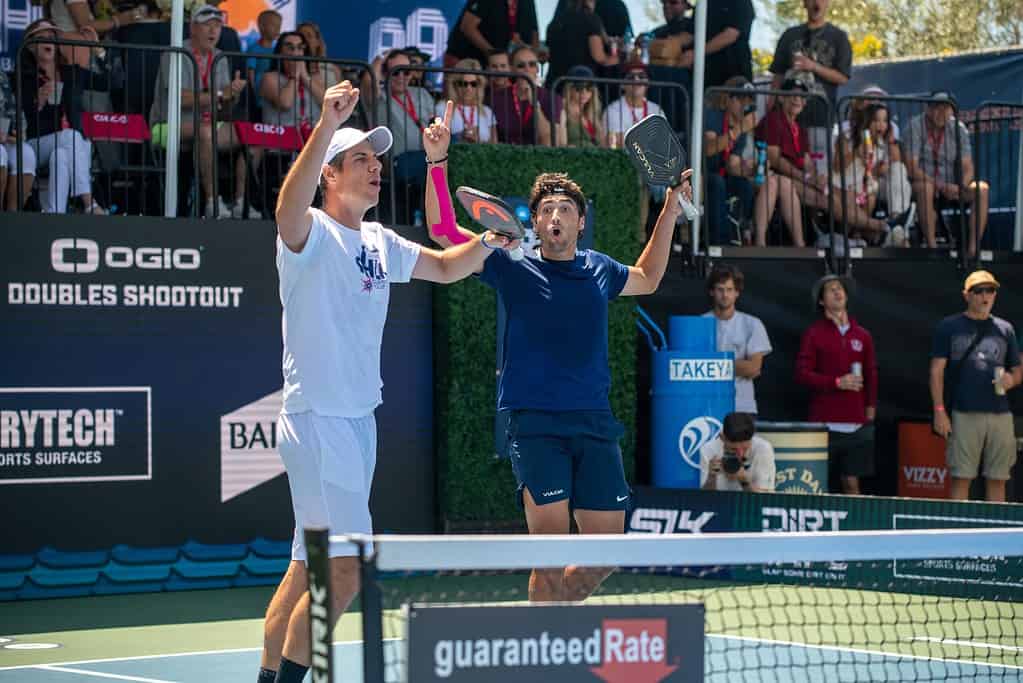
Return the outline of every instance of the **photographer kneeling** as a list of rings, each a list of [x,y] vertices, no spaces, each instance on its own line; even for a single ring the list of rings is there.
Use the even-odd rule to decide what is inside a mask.
[[[705,445],[700,451],[701,487],[706,490],[739,491],[774,491],[776,470],[773,446],[766,440],[755,435],[755,418],[749,413],[732,412],[725,416],[719,438]]]

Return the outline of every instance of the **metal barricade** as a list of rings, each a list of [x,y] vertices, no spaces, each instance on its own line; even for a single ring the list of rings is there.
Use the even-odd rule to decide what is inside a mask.
[[[972,145],[968,131],[959,118],[958,105],[955,100],[915,96],[854,95],[841,98],[838,105],[839,123],[834,133],[837,166],[832,172],[842,190],[842,228],[851,245],[849,259],[857,256],[856,248],[864,246],[900,247],[904,246],[943,247],[964,266],[971,257],[968,246],[970,239],[966,216],[970,210],[969,181],[963,173],[972,166]],[[950,113],[940,128],[931,123],[930,118],[947,115],[937,105],[949,105]],[[951,124],[952,135],[945,135]]]
[[[387,166],[386,180],[389,188],[389,221],[396,223],[412,224],[420,219],[424,201],[426,167],[422,144],[422,128],[442,110],[440,103],[447,101],[444,97],[434,101],[432,110],[427,115],[420,111],[420,103],[427,103],[426,96],[416,92],[414,96],[407,90],[402,91],[403,97],[399,97],[392,91],[391,82],[396,77],[408,78],[404,73],[442,74],[445,80],[451,76],[472,75],[487,78],[508,78],[514,83],[504,90],[513,89],[516,81],[527,81],[521,73],[455,68],[430,67],[415,65],[402,65],[395,68],[384,77],[378,110],[382,124],[390,128],[395,140]],[[494,120],[498,139],[491,139],[487,142],[508,142],[504,137],[512,132],[510,116],[518,116],[518,128],[514,129],[520,136],[524,135],[536,142],[538,127],[532,123],[537,117],[532,114],[530,131],[523,133],[522,122],[526,117],[511,109],[512,101],[524,112],[535,112],[541,105],[535,84],[529,82],[530,96],[524,110],[513,92],[503,92],[492,99],[492,105],[485,106]],[[410,121],[414,111],[416,118],[414,130]],[[456,135],[452,140],[457,144],[460,137]]]
[[[818,139],[833,128],[833,109],[824,95],[802,91],[713,87],[706,91],[704,101],[710,102],[704,124],[703,177],[705,201],[702,222],[702,235],[711,255],[721,256],[721,248],[749,246],[764,247],[829,247],[835,243],[836,207],[829,177],[824,171],[832,166],[832,146]],[[809,131],[793,121],[811,101],[826,115],[826,126]],[[834,273],[834,255],[841,248],[828,250],[828,268]],[[731,123],[738,112],[740,127],[736,130]]]
[[[1023,251],[1023,217],[1019,213],[1023,174],[1023,156],[1021,150],[1023,139],[1023,104],[992,101],[985,101],[973,112],[963,112],[961,119],[971,127],[974,149],[976,178],[989,186],[988,245],[994,250]],[[971,224],[975,231],[979,226],[971,213]],[[978,259],[983,254],[978,243]]]
[[[84,212],[107,210],[111,213],[163,215],[163,171],[160,130],[150,129],[150,109],[157,94],[154,87],[164,55],[180,54],[197,79],[199,70],[192,54],[181,48],[39,37],[23,42],[16,55],[15,89],[18,141],[14,146],[16,158],[16,208],[22,211],[30,194],[29,171],[34,171],[38,182],[42,168],[47,168],[46,189],[40,193],[40,207],[47,212],[65,212],[69,195],[80,199]],[[51,79],[40,70],[32,47],[52,45],[60,79]],[[198,111],[194,111],[193,125],[198,128]],[[45,90],[47,100],[39,102],[38,95]],[[198,174],[198,160],[193,169]]]
[[[212,138],[215,146],[211,177],[214,216],[220,217],[221,208],[230,209],[232,217],[253,219],[272,218],[278,193],[290,166],[318,121],[323,94],[331,86],[349,79],[360,88],[360,99],[355,111],[345,125],[368,129],[377,121],[375,90],[377,83],[371,65],[363,61],[278,53],[270,54],[218,52],[211,66],[211,73],[216,74],[219,64],[227,60],[230,80],[239,75],[246,85],[228,107],[216,107],[211,110],[211,127],[218,133]],[[247,74],[231,73],[232,65],[246,59],[268,61],[272,66],[260,74],[260,84],[250,83]],[[300,65],[310,77],[308,91],[301,80],[290,77],[291,65]],[[231,192],[226,202],[221,195],[221,180],[227,180]],[[230,154],[231,162],[226,173],[221,163]],[[275,88],[267,76],[278,79]]]

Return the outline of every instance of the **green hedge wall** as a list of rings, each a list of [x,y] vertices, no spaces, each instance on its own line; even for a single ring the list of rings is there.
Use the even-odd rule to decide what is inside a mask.
[[[435,325],[436,387],[435,400],[440,508],[444,527],[481,528],[522,519],[514,498],[514,478],[508,460],[495,460],[493,426],[496,407],[496,298],[493,290],[472,278],[454,285],[435,288]],[[622,151],[541,148],[493,145],[452,145],[449,167],[451,189],[465,184],[500,196],[528,196],[536,174],[561,170],[577,181],[594,204],[596,248],[627,264],[635,263],[643,244],[640,208],[643,192],[637,176]],[[611,402],[615,415],[627,428],[622,445],[627,476],[634,471],[635,419],[635,336],[633,304],[624,298],[612,302],[609,313],[609,336],[612,385]],[[458,205],[458,223],[478,231]]]

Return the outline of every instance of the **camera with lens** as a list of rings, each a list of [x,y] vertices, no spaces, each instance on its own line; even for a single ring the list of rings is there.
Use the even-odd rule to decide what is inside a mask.
[[[743,466],[743,462],[737,454],[725,452],[722,457],[721,462],[722,468],[725,473],[732,474],[736,474]]]

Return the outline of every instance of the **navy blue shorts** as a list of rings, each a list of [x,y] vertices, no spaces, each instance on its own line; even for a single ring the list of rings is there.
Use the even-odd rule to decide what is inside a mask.
[[[626,510],[631,492],[625,478],[619,441],[625,430],[609,411],[539,411],[511,410],[508,426],[508,450],[518,485],[518,501],[522,505],[522,491],[527,488],[538,506],[569,499],[571,508],[587,510]]]

